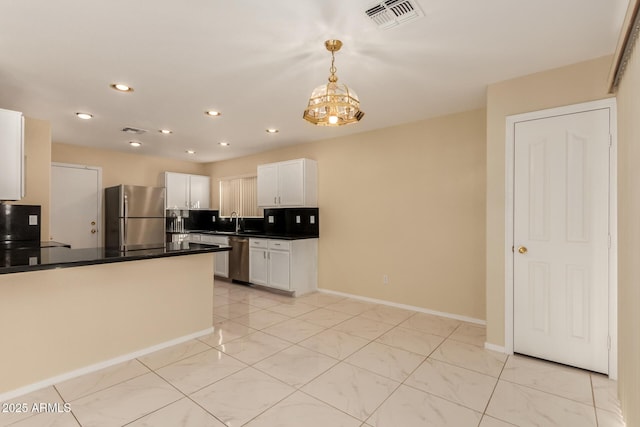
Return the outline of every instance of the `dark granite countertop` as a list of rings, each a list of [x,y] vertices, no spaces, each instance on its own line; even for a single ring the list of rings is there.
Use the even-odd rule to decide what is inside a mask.
[[[279,239],[280,240],[294,240],[307,239],[318,238],[318,236],[306,236],[300,235],[290,236],[278,234],[267,234],[263,232],[257,231],[241,231],[237,233],[229,231],[222,231],[200,230],[189,230],[180,234],[205,234],[227,236],[236,236],[254,238]]]
[[[52,269],[70,267],[102,264],[168,257],[205,253],[228,251],[232,250],[229,246],[207,245],[201,245],[196,243],[182,242],[166,243],[166,247],[129,251],[125,252],[111,249],[100,248],[74,249],[58,246],[52,247],[12,249],[0,249],[0,274]]]

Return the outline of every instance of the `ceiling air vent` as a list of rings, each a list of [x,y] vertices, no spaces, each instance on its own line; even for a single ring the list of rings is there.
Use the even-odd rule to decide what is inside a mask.
[[[143,134],[147,132],[147,130],[130,127],[124,127],[123,129],[122,127],[122,131],[127,133],[139,135]]]
[[[365,13],[380,29],[388,29],[405,23],[411,20],[424,16],[416,0],[385,0],[387,1],[370,6]]]

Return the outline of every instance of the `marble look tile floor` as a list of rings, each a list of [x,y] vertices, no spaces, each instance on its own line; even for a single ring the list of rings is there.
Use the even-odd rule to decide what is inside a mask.
[[[37,391],[4,403],[25,404],[31,409],[33,403],[68,404],[69,412],[0,413],[0,426],[26,427],[108,427],[112,426],[149,427],[301,427],[504,427],[508,426],[623,427],[614,382],[601,375],[520,356],[509,356],[484,349],[485,331],[482,326],[411,311],[320,293],[294,298],[217,280],[214,292],[214,332],[209,335]]]

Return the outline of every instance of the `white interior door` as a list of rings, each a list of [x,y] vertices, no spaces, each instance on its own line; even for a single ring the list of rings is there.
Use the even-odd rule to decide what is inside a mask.
[[[101,174],[101,169],[77,165],[57,164],[52,164],[51,173],[51,240],[64,243],[70,244],[73,249],[82,248],[93,248],[102,246],[100,238]]]
[[[514,351],[525,354],[603,373],[608,373],[609,220],[609,172],[610,128],[608,108],[515,123],[514,194]]]

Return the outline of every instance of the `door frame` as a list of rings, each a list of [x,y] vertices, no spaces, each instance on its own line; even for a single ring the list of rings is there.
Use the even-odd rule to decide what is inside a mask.
[[[609,363],[608,375],[612,379],[617,379],[618,370],[617,357],[618,350],[617,339],[617,228],[617,120],[616,99],[612,97],[600,100],[508,116],[506,118],[505,175],[505,320],[505,351],[508,355],[514,353],[514,206],[514,186],[515,172],[514,168],[515,142],[515,125],[519,122],[527,121],[602,109],[609,109],[611,142],[609,165],[609,233],[610,237],[609,260],[609,299],[608,303]]]
[[[97,239],[99,245],[104,246],[104,235],[102,231],[104,227],[102,220],[102,202],[103,198],[102,175],[102,167],[56,162],[52,162],[50,167],[62,167],[80,169],[95,170],[97,173],[97,184],[98,188],[97,205],[97,213],[96,222],[98,226],[97,229]],[[53,213],[51,211],[49,220],[52,225],[52,217]]]

